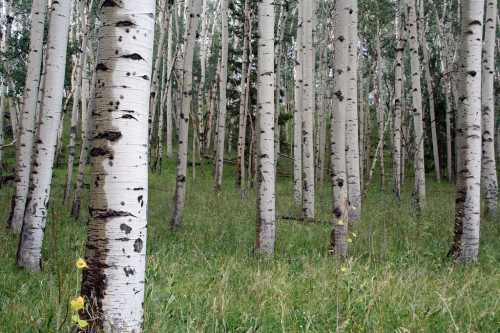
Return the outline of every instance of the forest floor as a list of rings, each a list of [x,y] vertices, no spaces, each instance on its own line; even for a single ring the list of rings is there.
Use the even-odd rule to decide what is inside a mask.
[[[308,224],[282,219],[278,221],[276,255],[274,259],[258,258],[253,253],[255,234],[255,194],[251,190],[243,201],[235,188],[232,167],[226,167],[223,192],[218,196],[213,193],[210,173],[203,177],[198,173],[196,180],[189,179],[187,203],[183,229],[173,234],[169,229],[175,180],[174,163],[168,163],[162,175],[151,174],[145,318],[145,332],[500,332],[500,224],[483,221],[479,264],[465,267],[445,258],[451,243],[454,211],[454,191],[451,185],[428,181],[428,207],[420,220],[411,213],[410,187],[406,188],[400,206],[395,200],[388,184],[383,194],[376,184],[371,188],[363,208],[363,220],[353,229],[350,259],[344,264],[328,254],[331,190],[326,184],[317,201],[318,218],[326,223]],[[63,167],[56,172],[44,251],[44,272],[30,275],[15,267],[15,258],[18,238],[13,236],[4,228],[0,228],[0,332],[71,332],[68,310],[68,301],[79,294],[80,274],[73,263],[84,253],[86,211],[80,222],[73,221],[61,203],[64,175]],[[281,178],[278,184],[278,216],[294,215],[291,178]],[[0,221],[6,221],[13,189],[12,184],[0,190]]]

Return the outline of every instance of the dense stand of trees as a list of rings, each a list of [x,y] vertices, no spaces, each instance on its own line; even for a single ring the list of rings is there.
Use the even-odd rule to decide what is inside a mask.
[[[65,163],[64,203],[76,220],[84,203],[90,208],[82,294],[89,302],[85,317],[91,323],[84,331],[142,331],[148,198],[148,172],[161,172],[164,161],[176,158],[175,209],[165,223],[175,233],[181,226],[188,191],[187,178],[213,169],[213,188],[216,195],[235,184],[224,181],[225,164],[235,164],[235,179],[244,201],[253,187],[256,192],[256,254],[273,256],[276,240],[276,181],[286,172],[296,206],[293,219],[315,224],[318,187],[331,186],[331,253],[342,260],[349,256],[349,231],[362,218],[364,197],[376,176],[382,192],[390,188],[399,203],[402,191],[411,187],[413,208],[419,218],[426,218],[426,180],[454,182],[456,189],[454,240],[448,255],[466,264],[478,261],[481,219],[496,219],[498,194],[496,158],[498,154],[497,102],[500,69],[496,56],[500,45],[496,27],[499,20],[496,0],[427,1],[421,0],[275,0],[186,0],[30,1],[1,0],[0,56],[0,170],[2,183],[15,179],[8,228],[20,237],[17,266],[36,272],[43,268],[42,248],[50,201],[54,168]],[[82,202],[86,181],[90,186],[90,203]]]

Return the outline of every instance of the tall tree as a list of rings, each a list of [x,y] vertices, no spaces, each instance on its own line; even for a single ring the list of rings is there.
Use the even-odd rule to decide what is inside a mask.
[[[303,108],[303,61],[304,57],[303,48],[303,0],[298,0],[297,7],[298,5],[298,19],[295,46],[295,54],[294,77],[295,86],[294,95],[294,126],[293,145],[294,167],[294,175],[293,179],[294,187],[294,198],[296,206],[302,206],[302,201],[303,195],[302,186],[302,130]]]
[[[477,261],[479,252],[480,220],[481,150],[481,76],[482,70],[481,65],[484,5],[484,0],[462,0],[462,41],[460,55],[460,91],[458,114],[458,146],[459,152],[457,161],[458,167],[456,191],[456,209],[455,218],[454,241],[450,254],[462,262],[467,263]]]
[[[275,235],[276,231],[275,220],[275,185],[274,122],[275,112],[274,89],[275,82],[274,61],[274,25],[275,21],[274,6],[274,0],[263,0],[258,3],[258,74],[257,129],[258,170],[257,185],[257,230],[256,251],[271,256],[274,252]]]
[[[43,51],[43,38],[45,22],[47,10],[47,2],[43,0],[36,0],[32,1],[31,18],[30,47],[27,66],[27,71],[20,123],[17,148],[16,161],[16,190],[12,200],[12,208],[8,223],[13,232],[17,233],[21,232],[29,187],[29,176],[30,176],[34,137],[35,133],[36,109],[39,92]]]
[[[221,67],[219,81],[219,110],[216,137],[217,142],[216,147],[215,168],[215,182],[214,187],[216,191],[219,191],[222,184],[224,159],[226,123],[227,96],[228,56],[229,31],[228,24],[228,0],[221,0],[222,33],[221,34],[221,61],[220,63]]]
[[[410,0],[408,3],[408,28],[410,40],[409,44],[411,63],[412,108],[413,112],[414,128],[415,160],[415,183],[414,194],[415,206],[418,213],[421,213],[425,207],[426,201],[425,163],[424,152],[424,138],[423,125],[422,102],[421,79],[421,68],[419,54],[419,44],[417,24],[417,13],[416,0]]]
[[[101,4],[100,13],[103,25],[100,31],[97,68],[96,106],[91,155],[92,171],[90,213],[86,251],[87,269],[83,272],[82,293],[86,300],[87,308],[80,314],[89,319],[89,326],[83,330],[89,332],[142,332],[144,323],[144,302],[148,192],[148,117],[153,55],[155,0],[138,1],[120,0],[119,7],[115,1],[106,1]]]
[[[361,189],[360,170],[359,137],[358,100],[358,0],[351,0],[349,11],[351,21],[348,26],[349,28],[348,60],[349,62],[347,68],[348,84],[346,92],[345,116],[346,126],[346,156],[347,178],[348,197],[350,205],[349,208],[349,222],[357,222],[361,216]]]
[[[314,122],[315,104],[314,85],[315,55],[313,41],[313,32],[315,5],[316,0],[307,1],[301,0],[303,19],[302,25],[303,33],[302,45],[303,49],[303,75],[302,73],[303,87],[302,138],[302,177],[303,189],[302,200],[303,217],[307,220],[313,220],[315,216],[315,178],[314,174],[315,170],[314,163]]]
[[[402,21],[401,12],[401,1],[398,0],[396,10],[395,31],[397,47],[396,45],[395,72],[394,110],[393,133],[393,174],[394,192],[398,200],[400,199],[401,191],[401,137],[402,115],[402,104],[404,84],[403,83],[403,61],[405,42],[403,38],[401,19]]]
[[[334,44],[335,52],[334,103],[331,130],[331,154],[332,176],[333,200],[333,229],[331,237],[331,241],[332,249],[337,256],[344,258],[347,256],[348,209],[348,191],[346,161],[346,116],[347,102],[346,98],[350,84],[351,75],[349,72],[349,47],[351,34],[350,31],[353,20],[351,16],[353,12],[352,1],[348,0],[337,0],[335,10],[335,23],[334,33],[335,39]]]
[[[59,127],[61,118],[64,78],[66,63],[66,52],[68,41],[68,35],[72,1],[68,0],[52,1],[50,9],[50,16],[48,36],[44,87],[41,107],[42,113],[34,150],[35,155],[31,175],[29,196],[28,197],[17,257],[17,265],[31,271],[41,271],[42,257],[42,247],[45,227],[47,220],[53,168],[57,138],[56,134]]]
[[[496,216],[498,196],[498,183],[496,167],[495,150],[494,144],[495,142],[494,136],[495,130],[495,100],[494,89],[495,63],[495,47],[497,19],[497,0],[486,0],[486,6],[484,36],[484,43],[482,57],[482,120],[482,180],[484,196],[486,201],[486,214],[493,217]]]
[[[182,105],[182,109],[180,113],[179,134],[179,142],[177,156],[177,171],[175,195],[174,199],[175,205],[171,225],[173,229],[180,227],[182,219],[185,203],[187,180],[188,146],[189,136],[189,118],[191,113],[193,88],[193,66],[194,48],[197,35],[197,30],[201,9],[201,0],[189,0],[186,4],[189,13],[189,18],[185,40],[185,50],[183,68],[183,81],[182,86],[183,92]]]

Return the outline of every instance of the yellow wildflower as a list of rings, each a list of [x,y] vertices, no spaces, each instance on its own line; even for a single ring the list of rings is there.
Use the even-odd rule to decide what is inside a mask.
[[[80,329],[86,328],[88,326],[88,322],[85,320],[79,319],[77,323]]]
[[[352,243],[354,241],[350,238],[348,238],[347,241],[348,243]]]
[[[352,235],[354,238],[357,238],[357,233],[353,232]]]
[[[85,260],[81,258],[79,258],[76,262],[76,267],[79,269],[83,269],[88,268],[88,266]]]
[[[78,323],[78,322],[80,319],[78,315],[72,315],[71,317],[71,321],[74,323]]]
[[[72,300],[71,300],[70,304],[71,308],[73,311],[77,311],[83,309],[84,307],[85,302],[83,297],[80,296],[76,298]]]
[[[347,267],[343,266],[340,268],[341,272],[345,273],[346,271],[347,273]]]

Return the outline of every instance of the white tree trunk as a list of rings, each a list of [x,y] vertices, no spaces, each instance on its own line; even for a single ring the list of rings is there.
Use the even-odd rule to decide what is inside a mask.
[[[483,27],[484,0],[462,0],[462,44],[460,54],[460,71],[461,85],[459,102],[458,119],[459,133],[460,137],[458,141],[459,146],[456,200],[455,237],[451,254],[460,261],[467,263],[477,261],[479,252],[480,220],[480,194],[481,170],[481,62]]]
[[[302,137],[302,170],[303,196],[302,207],[304,220],[314,220],[315,216],[315,191],[314,142],[314,116],[315,112],[314,83],[315,62],[313,44],[314,1],[307,1],[301,0],[303,13],[303,92]]]
[[[144,301],[148,196],[148,117],[153,53],[155,1],[151,0],[144,1],[120,0],[119,7],[115,1],[105,1],[100,10],[103,26],[100,30],[97,67],[96,107],[94,121],[91,155],[92,167],[90,214],[86,252],[87,269],[83,273],[82,294],[86,299],[87,308],[82,315],[91,319],[85,332],[142,332],[144,323]]]
[[[273,255],[274,249],[276,228],[275,223],[275,184],[274,125],[275,109],[274,92],[275,79],[274,66],[274,26],[275,22],[274,5],[274,0],[264,0],[258,3],[258,67],[257,130],[258,169],[257,184],[257,228],[256,251],[266,255]]]
[[[30,191],[27,202],[21,239],[19,245],[17,261],[18,265],[30,271],[37,271],[41,270],[42,259],[41,255],[44,233],[48,212],[53,167],[57,137],[55,134],[59,128],[61,117],[65,68],[66,64],[66,53],[72,0],[61,0],[52,4],[49,25],[45,83],[41,108],[43,113],[38,132],[34,150],[35,155],[31,177]]]
[[[361,193],[359,141],[358,97],[358,4],[358,0],[351,0],[351,4],[349,10],[351,22],[349,24],[349,63],[347,67],[348,84],[346,92],[346,103],[345,107],[346,119],[346,156],[347,178],[349,206],[349,221],[353,223],[357,222],[361,217],[361,210],[362,200]]]
[[[495,141],[495,102],[494,87],[495,61],[496,23],[497,13],[497,0],[486,0],[486,6],[485,27],[483,53],[482,68],[482,171],[482,180],[484,197],[486,202],[486,214],[492,217],[496,216],[498,196],[498,182],[496,168],[495,149],[494,145]]]
[[[294,186],[294,199],[296,206],[301,207],[302,205],[302,126],[303,104],[303,77],[302,73],[303,63],[303,12],[303,0],[299,0],[298,7],[298,20],[296,42],[295,51],[296,49],[294,72],[295,89],[294,112],[294,128],[293,145],[294,167],[294,176],[293,180]]]
[[[16,163],[16,191],[13,197],[12,209],[8,224],[14,233],[20,233],[22,227],[29,185],[35,128],[37,100],[38,98],[41,79],[40,73],[42,64],[43,48],[43,38],[45,21],[47,9],[47,2],[44,0],[35,0],[32,2],[31,17],[30,50],[29,51],[24,95],[22,107],[20,126],[18,136]]]
[[[347,241],[348,223],[348,198],[346,160],[346,118],[347,96],[350,85],[351,74],[349,72],[349,48],[351,33],[351,25],[353,21],[351,15],[352,11],[352,2],[349,0],[337,0],[335,11],[334,43],[335,53],[334,101],[333,114],[331,126],[331,153],[332,175],[333,203],[333,230],[331,236],[331,241],[332,249],[337,256],[344,258],[347,256],[348,245]]]
[[[219,105],[219,113],[217,119],[217,137],[215,165],[215,179],[214,190],[219,191],[221,187],[223,176],[224,153],[225,145],[225,131],[227,100],[226,93],[227,95],[228,54],[229,33],[228,28],[228,0],[222,0],[221,14],[222,18],[221,51],[221,69],[219,81],[219,92],[220,96]]]
[[[173,216],[171,222],[172,229],[180,227],[182,223],[183,212],[185,204],[187,181],[188,146],[189,136],[189,119],[191,112],[192,104],[193,70],[193,65],[194,47],[197,35],[197,28],[201,10],[201,0],[190,0],[186,5],[189,9],[190,17],[188,23],[185,44],[183,79],[182,90],[183,88],[182,110],[180,114],[178,154],[177,159],[176,187],[174,200],[175,204]]]
[[[394,113],[393,130],[393,181],[394,185],[393,190],[399,202],[401,193],[401,140],[402,114],[402,104],[404,84],[403,86],[403,60],[405,44],[401,30],[401,6],[400,1],[398,1],[396,10],[395,31],[397,45],[396,48],[395,79]]]
[[[3,5],[3,21],[0,21],[1,25],[0,30],[1,28],[0,34],[2,38],[0,41],[0,52],[4,54],[8,51],[9,45],[9,40],[11,35],[12,25],[14,18],[11,12],[12,5],[11,0],[5,0]],[[8,79],[4,73],[0,78],[0,173],[3,165],[3,148],[5,140],[4,125],[4,119],[8,105],[7,97],[8,89]],[[8,59],[2,54],[2,62],[8,66]]]
[[[411,74],[413,113],[414,124],[415,162],[415,186],[414,193],[415,207],[420,214],[425,209],[426,199],[425,172],[424,149],[424,141],[422,103],[421,80],[421,71],[419,53],[419,45],[417,25],[417,21],[416,0],[410,0],[408,3],[408,9],[409,17],[408,22],[410,37],[409,43],[411,59]]]
[[[169,30],[167,40],[167,60],[168,76],[166,92],[166,150],[168,159],[173,159],[173,145],[172,141],[173,135],[173,113],[172,111],[173,107],[172,84],[173,80],[171,75],[174,64],[173,53],[173,34],[174,36],[173,22],[175,14],[175,1],[172,7],[169,20]]]

